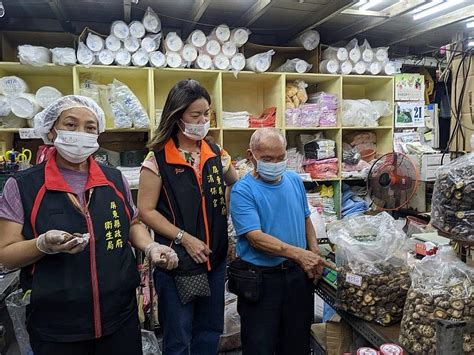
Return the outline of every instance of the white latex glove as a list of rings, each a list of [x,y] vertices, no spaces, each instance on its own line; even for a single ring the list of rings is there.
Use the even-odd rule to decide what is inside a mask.
[[[172,270],[178,266],[178,257],[174,250],[164,245],[155,242],[151,242],[145,249],[145,254],[148,259],[152,261],[153,264],[157,266],[168,270]]]
[[[46,254],[55,254],[63,252],[65,253],[74,254],[81,252],[85,249],[89,242],[90,237],[89,234],[85,234],[81,237],[76,237],[66,232],[57,230],[51,230],[39,236],[36,240],[36,245],[38,250]]]

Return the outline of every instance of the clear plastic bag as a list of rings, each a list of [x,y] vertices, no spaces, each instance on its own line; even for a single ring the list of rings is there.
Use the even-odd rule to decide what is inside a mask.
[[[240,321],[240,317],[237,311],[237,296],[227,291],[226,292],[225,299],[224,322],[224,331],[220,338],[219,346],[218,350],[221,352],[233,350],[237,349],[241,347],[240,328],[241,325]]]
[[[53,48],[52,50],[51,48],[52,56],[52,62],[55,64],[64,66],[69,65],[75,65],[77,61],[76,54],[75,50],[72,48]]]
[[[12,321],[16,339],[20,350],[20,355],[29,355],[33,354],[30,344],[29,337],[26,327],[26,308],[30,303],[30,293],[24,293],[22,289],[19,289],[10,294],[5,300],[8,312]]]
[[[362,127],[371,127],[378,126],[378,119],[380,118],[380,114],[378,110],[373,106],[370,100],[364,99],[359,100],[343,100],[343,125],[347,127],[353,126]]]
[[[276,72],[290,72],[305,73],[309,71],[314,66],[303,60],[298,58],[293,58],[295,59],[289,59],[283,64],[279,67],[274,70]]]
[[[21,63],[34,66],[43,66],[51,62],[51,53],[49,49],[44,47],[39,46],[25,45],[19,45],[18,48],[18,57]]]
[[[355,38],[348,42],[348,43],[345,47],[347,50],[349,54],[349,58],[351,62],[356,63],[360,61],[362,56],[361,51],[358,44],[358,40]]]
[[[407,264],[407,243],[405,234],[395,226],[394,220],[386,211],[374,216],[359,216],[335,223],[331,227],[328,232],[328,236],[331,242],[336,244],[336,262],[338,266],[338,283],[336,307],[368,321],[373,321],[385,326],[398,322],[401,318],[406,295],[410,285],[410,279]]]
[[[128,116],[130,116],[133,123],[133,127],[138,128],[148,128],[150,124],[150,120],[148,115],[136,95],[132,92],[128,86],[115,79],[114,78],[113,85],[113,91],[115,98],[117,102],[121,103],[126,112]]]
[[[436,332],[436,319],[442,319],[456,321],[472,321],[474,306],[474,289],[473,285],[474,275],[474,268],[468,266],[457,258],[451,246],[441,246],[436,255],[426,257],[416,264],[411,274],[412,282],[405,305],[400,331],[400,344],[411,353],[417,354],[426,353],[435,353],[437,337]],[[474,349],[474,333],[464,335],[464,341],[463,348],[466,353],[472,353]]]
[[[161,22],[158,16],[153,10],[151,7],[148,7],[145,13],[142,21],[145,28],[147,32],[156,33],[160,32],[161,30]]]
[[[362,60],[367,63],[370,63],[374,61],[374,53],[367,39],[365,39],[361,47],[360,48],[361,52]]]
[[[154,333],[151,331],[146,330],[142,329],[141,331],[142,341],[142,347],[143,355],[160,355],[163,353],[162,352],[157,339]]]
[[[262,53],[257,54],[247,59],[246,60],[246,69],[247,69],[251,71],[262,73],[260,72],[265,72],[269,69],[271,65],[272,57],[275,53],[274,49],[269,51]]]
[[[292,43],[292,44],[300,46],[302,46],[305,50],[310,51],[315,50],[318,46],[320,42],[320,37],[319,33],[315,30],[309,30],[299,35]]]
[[[82,42],[79,42],[77,52],[77,61],[81,64],[88,66],[92,65],[94,63],[95,59],[94,53]]]
[[[431,224],[446,233],[452,238],[465,241],[474,242],[474,153],[469,153],[450,162],[450,163],[439,168],[437,172],[437,177],[434,188],[432,202]]]

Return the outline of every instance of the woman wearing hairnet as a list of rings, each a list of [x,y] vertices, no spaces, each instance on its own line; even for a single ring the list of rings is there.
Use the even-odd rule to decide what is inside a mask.
[[[105,130],[104,112],[93,100],[80,96],[66,96],[56,101],[35,117],[35,128],[47,144],[53,144],[56,150],[47,161],[17,174],[6,183],[0,206],[0,262],[9,268],[21,268],[20,280],[23,291],[31,290],[31,303],[27,309],[27,326],[34,355],[68,354],[123,354],[130,355],[142,353],[140,328],[137,314],[136,289],[140,281],[131,245],[144,252],[157,265],[167,269],[175,268],[179,260],[172,249],[154,242],[143,225],[139,223],[128,185],[118,170],[97,164],[91,156],[98,148],[98,135]]]

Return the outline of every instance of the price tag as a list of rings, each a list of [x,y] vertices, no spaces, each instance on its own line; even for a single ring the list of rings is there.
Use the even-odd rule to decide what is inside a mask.
[[[346,275],[346,282],[360,287],[362,284],[362,278],[361,276],[349,273],[347,274]]]
[[[21,139],[36,139],[41,138],[41,136],[37,134],[35,130],[32,128],[21,128],[23,129],[19,129],[19,134]]]

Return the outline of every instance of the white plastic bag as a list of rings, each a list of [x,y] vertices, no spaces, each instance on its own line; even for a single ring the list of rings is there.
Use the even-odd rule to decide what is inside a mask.
[[[339,73],[343,75],[347,75],[351,73],[353,69],[353,66],[351,61],[350,60],[346,60],[346,61],[340,63],[340,67],[338,71]]]
[[[130,30],[128,25],[123,21],[114,21],[111,26],[111,28],[110,33],[119,39],[123,41],[128,38],[130,34]]]
[[[166,56],[167,65],[172,68],[179,68],[185,66],[185,63],[184,63],[182,58],[179,53],[173,52],[168,52],[167,51]]]
[[[246,69],[259,73],[265,72],[269,69],[271,65],[272,57],[275,53],[274,49],[269,51],[262,53],[257,54],[247,59],[246,60]]]
[[[144,37],[146,32],[144,25],[139,21],[132,21],[129,25],[130,36],[140,39]]]
[[[361,59],[361,52],[358,43],[357,39],[353,38],[345,47],[349,54],[349,59],[354,63],[356,63],[360,61]]]
[[[192,45],[197,48],[201,48],[206,44],[207,40],[206,36],[203,31],[199,30],[195,30],[189,35],[187,39],[187,43]]]
[[[87,36],[86,40],[86,44],[89,49],[94,52],[99,52],[105,47],[105,43],[104,39],[97,35],[90,32]]]
[[[382,66],[381,66],[380,62],[373,62],[369,64],[366,70],[366,73],[370,75],[376,75],[380,74],[381,70],[382,70]]]
[[[185,44],[182,49],[181,52],[181,56],[186,63],[191,64],[195,61],[198,55],[198,53],[196,49],[193,45],[189,44]]]
[[[199,54],[194,64],[194,67],[198,69],[208,70],[213,66],[212,59],[209,55],[205,54]]]
[[[10,294],[5,300],[8,312],[12,321],[16,339],[18,344],[21,355],[29,355],[33,353],[31,349],[29,337],[28,332],[26,328],[26,308],[30,303],[30,294],[28,293],[25,294],[22,289],[20,289]]]
[[[303,47],[305,50],[310,51],[316,49],[320,42],[320,36],[318,32],[314,30],[309,30],[299,35],[292,43],[293,44]]]
[[[166,51],[174,52],[178,52],[182,49],[183,45],[183,43],[180,37],[178,36],[176,32],[171,32],[169,33],[168,33],[165,39],[164,44]]]
[[[45,47],[28,45],[19,45],[18,48],[18,57],[21,63],[23,64],[37,66],[42,66],[51,63],[51,53],[49,49]]]
[[[212,57],[213,57],[219,54],[221,50],[221,47],[220,42],[214,39],[209,39],[208,41],[203,48],[203,52],[208,55]]]
[[[222,44],[222,54],[229,58],[233,57],[237,52],[237,47],[233,42],[229,41]]]
[[[129,66],[131,62],[131,56],[130,52],[123,48],[116,52],[115,59],[115,63],[122,66]]]
[[[363,75],[366,71],[367,67],[367,63],[363,62],[364,61],[359,61],[353,65],[353,68],[352,73],[359,75]]]
[[[150,120],[144,108],[137,97],[135,95],[129,88],[128,86],[115,79],[114,78],[113,84],[114,90],[113,88],[114,95],[118,102],[121,102],[127,113],[131,117],[134,128],[148,128],[150,124]]]
[[[159,34],[153,35],[149,35],[144,37],[141,42],[141,47],[146,51],[150,53],[158,50],[160,46],[162,36],[160,32]]]
[[[248,42],[249,36],[251,33],[251,31],[245,28],[236,28],[231,31],[230,39],[236,46],[240,48],[241,47]]]
[[[140,49],[132,55],[132,61],[133,65],[139,67],[143,67],[147,65],[149,60],[149,55],[145,50],[141,49]]]
[[[359,100],[343,100],[343,126],[350,127],[354,126],[359,127],[373,127],[378,126],[378,120],[380,117],[380,115],[376,108],[373,106],[370,100],[363,99]]]
[[[115,53],[107,49],[103,49],[98,53],[97,58],[98,60],[101,65],[110,65],[114,63],[115,57]]]
[[[380,117],[384,117],[389,116],[393,114],[393,111],[389,102],[387,101],[376,100],[371,102],[372,107],[377,111]]]
[[[115,36],[112,34],[108,36],[105,41],[105,45],[108,50],[115,52],[119,50],[120,49],[122,45],[120,39]]]
[[[75,65],[77,61],[76,54],[75,50],[72,48],[53,48],[52,50],[51,48],[52,56],[52,62],[57,65],[63,65],[61,66],[71,65]]]
[[[162,52],[158,51],[154,51],[149,54],[149,59],[150,63],[153,67],[160,68],[166,67],[167,62],[166,61],[166,57]]]
[[[5,76],[0,79],[0,93],[6,96],[11,97],[17,96],[20,94],[28,92],[29,90],[28,84],[24,80],[19,77],[15,76]]]
[[[384,62],[388,60],[388,51],[389,47],[380,47],[373,49],[373,50],[375,54],[375,58],[377,61]]]
[[[227,41],[229,41],[231,33],[230,29],[229,28],[226,24],[221,24],[213,29],[210,36],[215,39],[221,43],[223,43]]]
[[[141,43],[137,38],[133,37],[128,37],[124,42],[124,47],[127,51],[131,53],[131,54],[137,51],[140,47],[140,43]]]
[[[338,48],[334,47],[329,47],[323,51],[322,59],[326,60],[331,59],[335,59],[341,62],[348,60],[349,56],[349,54],[346,48],[342,47]]]
[[[315,209],[310,216],[311,220],[316,232],[317,239],[323,239],[327,238],[326,229],[325,223],[318,211]]]
[[[231,58],[230,63],[230,69],[235,72],[239,72],[243,70],[245,67],[246,61],[244,55],[241,53],[237,53]]]
[[[215,68],[219,70],[228,70],[229,66],[230,66],[230,62],[228,57],[222,54],[218,54],[218,55],[214,57],[213,62]]]
[[[339,63],[338,61],[333,59],[328,59],[330,60],[323,60],[320,64],[320,72],[324,74],[335,74],[338,72],[339,68]]]
[[[374,61],[374,52],[371,47],[366,38],[360,48],[361,52],[362,60],[367,63],[370,63]]]
[[[296,58],[294,59],[289,59],[283,64],[279,67],[274,70],[276,72],[288,72],[305,73],[309,71],[313,66],[307,62],[301,59]]]
[[[161,22],[158,16],[153,10],[151,7],[148,7],[145,13],[142,21],[146,31],[153,33],[157,33],[161,31]]]
[[[77,59],[79,63],[88,66],[92,65],[94,63],[95,59],[94,53],[82,42],[79,42],[77,52]]]

